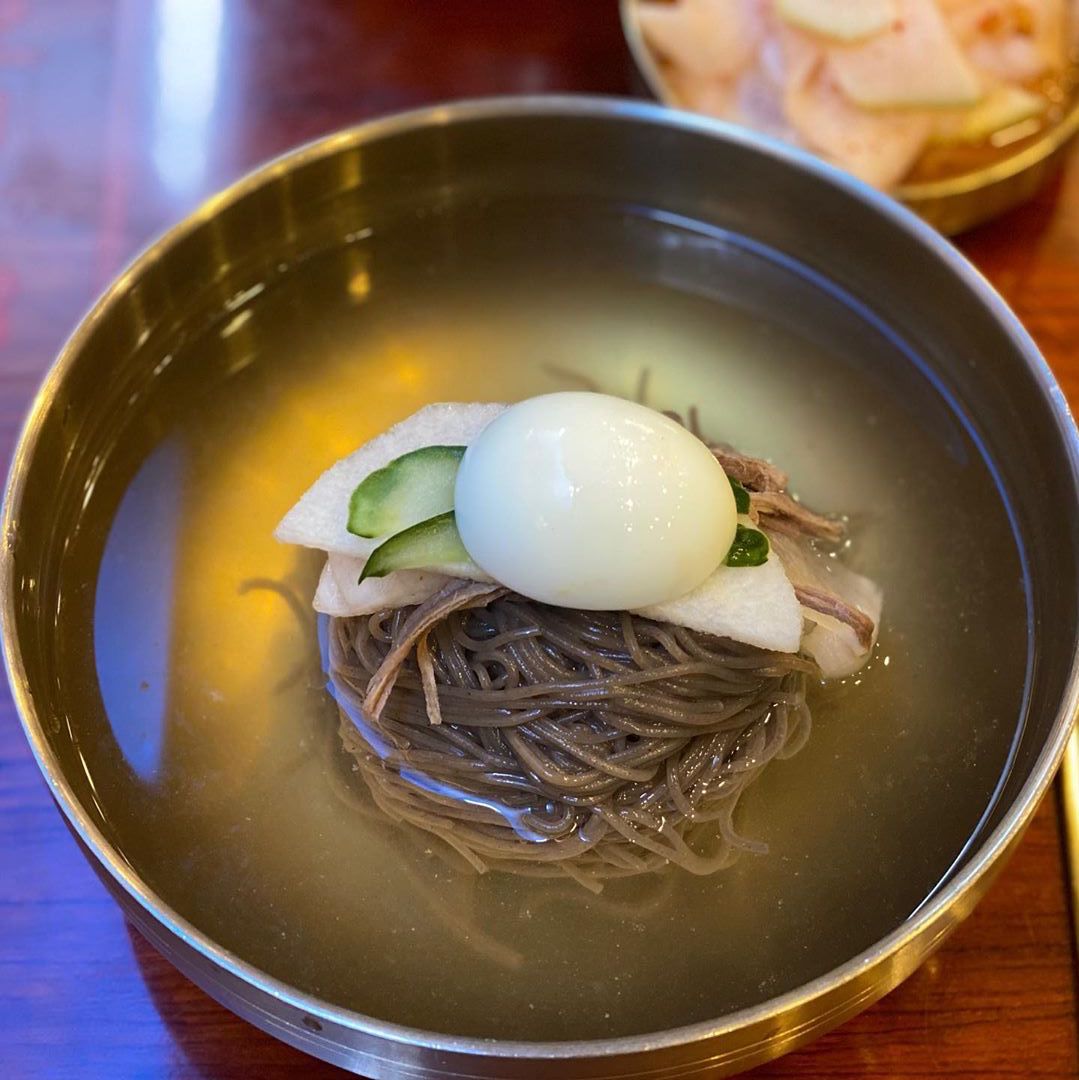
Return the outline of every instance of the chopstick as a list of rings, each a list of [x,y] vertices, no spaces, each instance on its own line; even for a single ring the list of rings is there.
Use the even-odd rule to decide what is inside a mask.
[[[1072,732],[1067,745],[1061,768],[1062,798],[1067,866],[1070,886],[1074,944],[1079,950],[1079,727]]]

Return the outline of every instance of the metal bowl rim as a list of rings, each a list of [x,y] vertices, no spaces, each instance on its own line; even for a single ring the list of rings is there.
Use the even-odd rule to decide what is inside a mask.
[[[146,913],[196,952],[241,981],[302,1012],[376,1038],[430,1050],[492,1058],[571,1059],[640,1054],[700,1042],[770,1020],[837,989],[919,937],[977,884],[1027,823],[1053,779],[1079,706],[1079,659],[1075,647],[1067,684],[1049,736],[1028,778],[1000,824],[971,857],[967,866],[936,897],[867,950],[792,991],[715,1019],[644,1034],[594,1040],[550,1041],[504,1040],[443,1034],[384,1021],[325,1002],[269,975],[216,944],[151,891],[102,834],[74,795],[48,743],[27,683],[16,627],[14,541],[27,472],[43,424],[58,390],[100,320],[147,267],[214,216],[273,179],[348,148],[431,127],[523,117],[546,117],[640,123],[702,135],[746,147],[786,167],[813,174],[867,205],[924,246],[971,290],[1005,329],[1051,407],[1079,499],[1079,435],[1061,389],[1030,336],[991,285],[947,240],[893,199],[804,150],[764,137],[746,128],[653,103],[615,97],[570,94],[479,98],[422,108],[368,121],[310,141],[262,164],[205,201],[188,216],[150,242],[107,287],[67,339],[34,398],[15,447],[5,485],[0,523],[0,583],[0,633],[7,676],[26,738],[53,797],[73,830],[120,888]]]
[[[920,204],[935,200],[971,194],[1012,178],[1050,158],[1079,132],[1079,93],[1074,93],[1071,102],[1059,120],[1047,127],[1028,147],[978,168],[940,179],[901,183],[889,192],[896,198],[911,204]],[[619,0],[620,19],[624,36],[634,63],[648,88],[658,101],[672,109],[691,111],[677,101],[655,58],[654,53],[645,40],[635,9],[641,0]]]

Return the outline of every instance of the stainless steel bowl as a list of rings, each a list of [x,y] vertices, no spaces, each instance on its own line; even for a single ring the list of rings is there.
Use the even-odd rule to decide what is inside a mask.
[[[946,235],[954,235],[990,220],[1029,199],[1043,186],[1061,164],[1064,152],[1079,130],[1079,95],[1073,93],[1060,118],[1019,150],[974,170],[940,179],[903,183],[891,193]],[[625,37],[638,72],[651,93],[661,102],[675,108],[687,108],[676,95],[641,30],[637,0],[620,0],[621,20]]]
[[[313,1054],[374,1077],[672,1077],[695,1074],[728,1075],[789,1051],[862,1010],[909,975],[971,910],[1013,848],[1055,774],[1079,699],[1079,439],[1060,390],[1029,337],[994,291],[939,235],[897,204],[811,157],[720,124],[647,104],[569,97],[466,102],[390,118],[332,135],[265,166],[210,201],[144,252],[112,285],[68,341],[37,397],[13,458],[3,507],[3,641],[10,682],[30,745],[59,807],[89,859],[134,924],[181,970],[218,1000],[265,1030]],[[92,645],[76,640],[73,653],[56,654],[62,621],[80,617],[62,603],[58,585],[75,523],[92,531],[103,527],[80,517],[100,474],[95,444],[123,410],[137,409],[148,380],[160,375],[162,341],[179,340],[192,327],[231,311],[253,277],[335,243],[388,208],[409,213],[446,197],[487,200],[509,192],[536,202],[584,198],[614,208],[632,205],[745,236],[858,298],[886,326],[897,327],[927,363],[927,375],[964,415],[996,470],[1028,558],[1028,593],[1037,657],[1027,692],[1025,719],[999,797],[941,889],[876,944],[807,984],[749,1009],[671,1030],[608,1040],[527,1043],[463,1037],[407,1028],[344,1010],[277,980],[222,946],[171,907],[101,826],[79,748],[81,713],[63,694]],[[452,213],[436,223],[450,249],[454,243]]]

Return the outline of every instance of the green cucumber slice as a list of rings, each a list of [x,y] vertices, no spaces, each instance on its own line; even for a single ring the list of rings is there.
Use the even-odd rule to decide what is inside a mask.
[[[359,578],[360,584],[368,577],[381,577],[393,571],[405,569],[420,569],[447,564],[470,562],[470,557],[461,540],[455,521],[455,515],[452,510],[420,522],[390,537],[377,547],[368,559]]]
[[[401,456],[368,475],[354,490],[349,503],[348,531],[356,535],[369,538],[394,534],[453,509],[454,502],[454,486],[459,463],[465,451],[464,446],[426,446]]]
[[[767,537],[762,532],[738,523],[736,527],[736,535],[724,560],[724,564],[730,567],[749,567],[758,566],[767,561],[770,547]]]
[[[741,515],[749,513],[751,506],[751,501],[749,493],[745,487],[738,481],[728,476],[728,480],[734,494],[736,509],[736,513]]]

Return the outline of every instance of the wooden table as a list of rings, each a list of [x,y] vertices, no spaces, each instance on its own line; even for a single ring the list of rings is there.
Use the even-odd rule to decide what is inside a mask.
[[[0,453],[6,461],[32,393],[63,339],[98,290],[148,238],[254,164],[306,139],[373,115],[453,97],[549,91],[631,92],[634,81],[611,0],[0,0]],[[344,1075],[276,1042],[213,1003],[131,932],[67,834],[28,753],[5,688],[0,705],[0,1060],[11,1077],[261,1077]],[[939,953],[900,989],[843,1028],[756,1075],[780,1077],[1076,1077],[1079,1073],[1075,974],[1056,803],[1050,799],[990,896]],[[1079,395],[1079,166],[1031,205],[964,239],[962,246],[1017,310],[1041,345],[1074,404]]]

